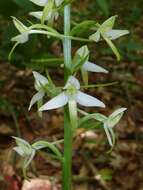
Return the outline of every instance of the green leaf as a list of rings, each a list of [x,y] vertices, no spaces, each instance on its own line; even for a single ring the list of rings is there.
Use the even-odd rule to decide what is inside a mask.
[[[78,24],[74,27],[73,28],[71,31],[70,35],[73,36],[80,36],[84,34],[85,32],[90,31],[90,30],[93,26],[94,28],[96,24],[96,22],[92,20],[87,20],[85,21],[84,21],[79,24]]]
[[[49,142],[45,141],[38,141],[34,143],[33,142],[32,146],[35,150],[39,150],[44,148],[48,148],[56,155],[59,160],[62,160],[62,155],[58,149],[57,147],[56,149],[56,146]]]
[[[98,122],[97,122],[94,120],[90,120],[90,122],[86,122],[84,123],[80,126],[77,127],[83,129],[84,129],[88,131],[89,130],[90,130],[94,129],[92,130],[97,129],[102,129],[102,124]]]
[[[78,127],[82,128],[82,126],[84,123],[88,123],[89,120],[95,120],[101,122],[105,122],[103,121],[107,120],[107,117],[102,114],[98,113],[94,113],[92,114],[88,114],[84,117],[80,119],[79,118]]]
[[[109,14],[109,4],[108,0],[97,0],[97,2],[99,6],[105,15],[108,16]]]

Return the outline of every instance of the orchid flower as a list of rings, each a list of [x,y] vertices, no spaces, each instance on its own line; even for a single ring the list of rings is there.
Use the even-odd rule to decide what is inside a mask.
[[[123,115],[124,111],[125,113],[126,108],[122,108],[118,109],[115,111],[110,115],[109,116],[108,118],[103,121],[104,125],[104,129],[107,136],[108,141],[110,145],[110,146],[114,147],[113,146],[115,143],[115,137],[113,129],[115,126],[120,120]]]
[[[35,71],[33,73],[35,80],[35,88],[38,92],[33,96],[30,102],[30,104],[28,110],[30,110],[33,105],[44,97],[45,93],[44,88],[49,82],[47,78]]]
[[[92,34],[89,38],[91,40],[96,41],[94,42],[99,42],[101,39],[101,37],[105,40],[115,54],[118,60],[120,60],[120,55],[114,44],[113,45],[112,40],[114,40],[122,36],[129,34],[129,32],[130,31],[126,30],[113,29],[114,24],[117,16],[115,16],[117,15],[113,16],[108,19],[100,25],[101,24],[97,24],[97,26],[98,28],[96,33]]]
[[[117,16],[115,16],[117,15],[113,16],[108,19],[100,25],[101,24],[98,24],[98,28],[96,33],[90,36],[90,39],[92,39],[96,41],[96,42],[100,41],[101,35],[104,39],[106,37],[110,39],[110,40],[114,40],[124,35],[126,35],[130,33],[128,32],[130,31],[126,30],[113,29],[114,24]]]
[[[52,18],[56,20],[58,19],[59,13],[58,12],[50,11],[47,16],[46,15],[45,21],[47,21]],[[42,19],[43,13],[42,11],[39,11],[35,12],[31,12],[29,13],[30,15],[35,17],[36,18],[40,20]]]
[[[31,27],[28,27],[24,25],[24,24],[14,17],[11,18],[13,18],[13,22],[15,26],[20,33],[20,34],[12,38],[11,41],[15,42],[15,43],[12,49],[9,54],[9,59],[10,59],[12,54],[17,46],[20,44],[26,43],[29,39],[29,35],[32,34],[45,34],[45,35],[58,37],[58,35],[56,31],[54,30],[52,30],[52,32],[47,31],[43,30],[39,30],[31,29]],[[54,33],[55,31],[55,35]]]
[[[98,64],[95,64],[89,61],[89,51],[87,46],[83,46],[79,49],[78,49],[76,53],[81,59],[86,58],[85,62],[82,66],[82,69],[85,71],[93,72],[102,73],[108,73],[108,71],[102,67],[97,65]]]
[[[30,0],[30,1],[39,6],[43,6],[42,7],[46,6],[46,4],[47,4],[49,0]],[[64,0],[55,0],[55,4],[57,7],[61,5]]]
[[[87,46],[85,45],[78,49],[73,60],[74,64],[74,69],[76,72],[77,68],[80,68],[81,70],[83,80],[86,85],[88,84],[88,72],[104,73],[108,73],[108,71],[102,67],[96,64],[89,61],[89,51]]]
[[[11,40],[16,42],[18,44],[24,43],[28,41],[29,39],[29,35],[34,33],[38,33],[40,31],[36,30],[31,30],[16,18],[15,17],[11,17],[13,18],[13,22],[15,26],[20,33],[20,34],[12,38]]]
[[[39,110],[40,111],[50,110],[62,107],[66,105],[66,104],[74,101],[76,103],[78,103],[83,106],[90,107],[105,107],[105,104],[96,98],[86,94],[80,91],[80,84],[78,80],[73,76],[70,76],[64,88],[63,87],[63,92],[61,93],[57,96],[52,99],[42,106]]]
[[[16,42],[17,45],[23,43],[27,42],[29,39],[29,35],[32,34],[46,34],[46,35],[50,34],[43,30],[34,30],[29,27],[26,26],[16,18],[15,17],[11,17],[13,18],[13,22],[15,26],[20,33],[20,34],[16,36],[11,39],[12,41]]]
[[[16,141],[17,146],[13,148],[19,155],[23,157],[23,172],[26,178],[26,170],[29,165],[33,159],[35,155],[36,151],[28,142],[22,139],[17,137],[13,137]]]

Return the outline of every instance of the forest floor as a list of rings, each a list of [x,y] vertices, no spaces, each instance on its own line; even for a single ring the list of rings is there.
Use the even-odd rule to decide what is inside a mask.
[[[118,82],[116,85],[87,90],[91,94],[99,98],[106,103],[106,109],[89,109],[88,111],[94,112],[95,111],[108,115],[118,107],[127,107],[128,109],[115,130],[116,131],[117,139],[116,145],[110,153],[107,153],[110,148],[108,144],[105,132],[100,130],[86,131],[79,129],[74,140],[73,155],[73,172],[75,176],[74,179],[74,190],[143,190],[143,68],[138,65],[131,63],[129,68],[128,63],[123,63],[116,65],[108,65],[109,70],[111,70],[111,74],[102,76],[96,74],[91,74],[90,82],[99,83]],[[33,142],[38,139],[42,139],[52,141],[63,138],[63,114],[62,109],[47,112],[43,114],[43,118],[41,120],[37,115],[35,106],[30,112],[27,111],[30,100],[35,91],[33,87],[33,79],[31,70],[20,70],[7,63],[0,63],[0,190],[18,190],[22,189],[23,183],[21,168],[21,162],[19,158],[12,149],[15,145],[15,143],[11,136],[16,136],[20,135],[29,142]],[[61,177],[61,165],[56,161],[51,159],[46,152],[40,152],[35,158],[31,166],[28,170],[28,177],[44,179],[46,181],[52,180],[54,189],[60,189]],[[55,80],[61,83],[62,74],[60,70],[56,75]],[[48,190],[46,186],[39,190]],[[37,190],[36,187],[32,190]]]

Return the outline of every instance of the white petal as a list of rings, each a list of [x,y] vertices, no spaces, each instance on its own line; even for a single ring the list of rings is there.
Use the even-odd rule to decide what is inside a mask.
[[[35,94],[32,98],[30,102],[30,104],[28,110],[30,110],[33,105],[38,101],[43,98],[44,94],[44,92],[39,92]]]
[[[35,12],[30,12],[29,15],[33,16],[38,19],[41,19],[43,12],[42,11],[39,11]]]
[[[110,30],[106,32],[106,36],[109,38],[111,39],[109,40],[113,40],[118,38],[124,35],[130,34],[129,33],[129,31],[127,30]]]
[[[75,87],[77,90],[80,89],[80,83],[79,82],[74,76],[70,76],[68,79],[68,80],[64,88],[65,89],[67,89],[69,85],[75,86]]]
[[[62,107],[67,104],[68,100],[68,98],[65,94],[64,92],[60,94],[52,99],[42,106],[39,110],[40,111],[50,110]]]
[[[31,12],[29,13],[30,15],[35,17],[36,18],[40,20],[42,18],[43,12],[42,11],[39,11],[35,12]],[[50,11],[48,15],[45,19],[45,21],[48,21],[51,16],[51,12]]]
[[[48,1],[49,0],[30,0],[30,1],[39,6],[45,6]]]
[[[87,107],[103,107],[104,109],[105,105],[105,104],[96,98],[86,94],[82,92],[78,91],[77,95],[76,100],[79,104]]]
[[[37,85],[39,86],[43,85],[43,86],[47,84],[48,84],[48,79],[46,77],[35,71],[33,71],[33,74]]]
[[[108,71],[102,67],[90,62],[87,62],[83,65],[83,69],[87,71],[93,72],[97,72],[98,73],[99,72],[104,73],[108,73]]]
[[[29,36],[28,32],[23,32],[23,33],[12,38],[12,41],[15,41],[21,44],[22,44],[28,41],[29,37]]]

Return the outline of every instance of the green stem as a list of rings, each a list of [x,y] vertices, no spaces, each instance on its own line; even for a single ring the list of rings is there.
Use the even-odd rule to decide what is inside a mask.
[[[69,112],[68,105],[64,107],[64,149],[63,168],[63,190],[71,190],[72,188],[72,150],[73,132],[72,125],[71,125]],[[64,54],[64,62],[65,66],[64,69],[64,73],[65,83],[71,73],[71,40],[67,38],[64,38],[63,42]],[[67,36],[70,34],[70,24],[71,26],[70,19],[70,5],[66,5],[64,9],[64,35]]]
[[[64,37],[63,42],[64,51],[64,55],[65,73],[64,71],[65,77],[65,83],[67,79],[70,74],[71,66],[71,39],[69,39],[65,37]],[[71,26],[70,21],[70,5],[66,5],[68,6],[65,6],[64,11],[64,36],[69,36],[68,35],[70,34],[70,24]]]

